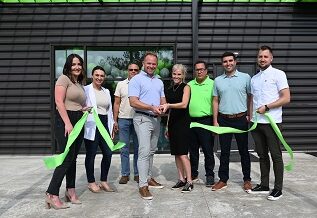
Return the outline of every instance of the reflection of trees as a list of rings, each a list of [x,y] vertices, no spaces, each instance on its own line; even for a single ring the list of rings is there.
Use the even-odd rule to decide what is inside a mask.
[[[116,68],[124,70],[127,69],[129,64],[131,63],[135,63],[139,65],[140,66],[142,58],[144,54],[144,52],[140,51],[126,51],[123,53],[123,57],[107,57],[106,60],[111,66],[115,66]]]
[[[127,63],[128,65],[129,60],[125,59],[126,58],[112,57],[107,57],[106,59],[106,63],[107,62],[112,66],[114,66],[119,69],[126,69]]]
[[[129,64],[132,63],[136,63],[140,68],[142,67],[142,63],[143,57],[146,52],[147,51],[124,51],[122,57],[107,57],[105,61],[106,62],[110,65],[122,70],[126,70],[127,69]],[[148,50],[155,53],[158,55],[158,59],[163,61],[164,62],[171,62],[173,61],[173,57],[172,50],[169,48],[156,48],[158,49],[154,49]]]

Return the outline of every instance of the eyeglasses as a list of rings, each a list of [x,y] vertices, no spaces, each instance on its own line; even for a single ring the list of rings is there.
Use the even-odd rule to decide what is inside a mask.
[[[140,70],[138,69],[128,69],[128,71],[134,71],[138,72]]]
[[[202,72],[206,70],[205,68],[200,68],[202,69],[195,69],[195,72]]]

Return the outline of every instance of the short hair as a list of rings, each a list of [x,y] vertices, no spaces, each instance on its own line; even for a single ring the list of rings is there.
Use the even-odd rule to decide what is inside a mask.
[[[130,62],[128,65],[128,69],[131,65],[135,65],[138,66],[139,70],[140,68],[140,67],[138,63],[134,62]]]
[[[194,65],[195,68],[197,64],[202,64],[200,63],[204,64],[206,70],[208,67],[207,63],[203,60],[197,60]]]
[[[77,54],[70,54],[66,59],[63,70],[63,74],[67,76],[73,83],[77,82],[81,84],[85,83],[85,75],[84,62],[82,58]],[[71,75],[72,67],[72,63],[74,58],[80,59],[79,60],[82,67],[82,71],[80,75],[78,76],[77,81],[74,81]]]
[[[143,59],[144,61],[146,57],[149,56],[155,56],[158,61],[158,57],[157,54],[153,52],[147,51],[144,56]]]
[[[104,72],[106,75],[106,72],[103,67],[99,66],[95,66],[92,70],[92,76],[96,70],[100,70]]]
[[[224,52],[221,57],[221,62],[222,62],[224,57],[228,57],[232,56],[235,61],[236,59],[236,55],[232,52]]]
[[[182,81],[184,82],[186,77],[187,69],[185,65],[181,64],[175,64],[172,68],[172,72],[177,71],[175,70],[180,70],[183,74],[184,76]]]
[[[272,55],[273,55],[273,53],[272,48],[266,45],[264,45],[260,47],[259,50],[260,51],[269,50]]]

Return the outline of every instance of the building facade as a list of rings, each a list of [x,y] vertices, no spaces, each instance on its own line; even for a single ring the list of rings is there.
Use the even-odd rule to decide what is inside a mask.
[[[193,0],[188,2],[108,3],[13,4],[0,4],[0,154],[44,154],[55,153],[58,149],[54,141],[53,124],[55,110],[54,101],[54,84],[58,71],[58,51],[71,52],[81,51],[89,70],[89,59],[91,52],[112,52],[126,48],[134,50],[160,49],[172,51],[172,57],[169,64],[180,63],[187,65],[191,74],[193,62],[198,58],[206,60],[210,65],[208,69],[212,77],[222,73],[220,58],[221,54],[226,51],[238,52],[239,69],[253,75],[256,71],[256,60],[257,50],[260,45],[270,45],[274,50],[274,66],[286,72],[291,90],[291,103],[284,108],[283,136],[293,149],[302,151],[317,150],[317,72],[317,5],[313,3],[236,3],[206,2]],[[119,73],[118,79],[112,75],[109,80],[121,80]]]

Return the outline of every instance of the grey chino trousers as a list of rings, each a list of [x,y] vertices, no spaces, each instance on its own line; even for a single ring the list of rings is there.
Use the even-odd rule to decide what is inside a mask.
[[[137,163],[139,174],[139,187],[148,186],[148,181],[152,176],[153,156],[157,149],[157,144],[159,136],[160,130],[160,123],[161,117],[154,118],[143,114],[135,113],[133,120],[134,127],[136,132],[139,144],[138,155],[138,159]]]

